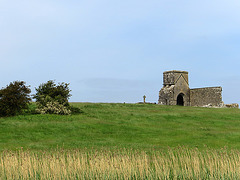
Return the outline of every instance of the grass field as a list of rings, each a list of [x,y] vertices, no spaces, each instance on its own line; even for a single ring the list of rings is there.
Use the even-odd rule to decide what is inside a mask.
[[[240,178],[240,151],[227,151],[223,149],[217,150],[208,150],[200,151],[196,149],[177,148],[173,150],[171,149],[164,153],[163,152],[155,151],[151,154],[141,151],[129,150],[107,151],[103,150],[101,151],[83,152],[78,150],[72,151],[62,151],[50,152],[34,153],[31,151],[5,152],[0,155],[0,179],[9,179],[13,180],[20,179],[44,179],[113,179],[178,179],[176,180],[185,179],[236,179],[236,180]]]
[[[185,146],[191,148],[205,149],[205,147],[216,149],[226,147],[232,149],[240,149],[240,109],[224,109],[202,108],[190,107],[168,106],[162,106],[151,104],[117,104],[73,103],[74,106],[80,107],[83,113],[76,115],[67,116],[53,115],[22,115],[14,117],[0,118],[0,150],[15,150],[21,148],[31,150],[47,150],[59,148],[70,149],[79,149],[104,148],[108,149],[127,148],[145,150],[173,148],[179,146]]]
[[[71,103],[75,106],[80,107],[83,113],[76,115],[65,116],[55,115],[22,115],[0,119],[0,179],[123,179],[240,179],[240,109],[222,109],[187,107],[171,106],[162,106],[151,104],[120,104],[86,103]]]

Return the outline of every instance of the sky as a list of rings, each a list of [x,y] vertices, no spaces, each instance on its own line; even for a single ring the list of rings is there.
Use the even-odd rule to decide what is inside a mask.
[[[223,102],[228,103],[240,103],[240,19],[240,0],[196,0],[192,1],[186,0],[92,0],[0,0],[0,60],[1,64],[0,77],[0,87],[4,87],[12,81],[20,80],[31,86],[32,94],[35,93],[35,88],[49,80],[70,83],[71,95],[70,102],[120,102],[133,103],[143,101],[143,95],[146,95],[146,102],[157,102],[159,90],[163,87],[163,71],[174,70],[181,70],[188,71],[190,88],[218,86],[223,86]]]

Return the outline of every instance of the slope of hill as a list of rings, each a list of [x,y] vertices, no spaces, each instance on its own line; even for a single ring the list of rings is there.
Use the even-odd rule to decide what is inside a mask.
[[[212,148],[220,148],[224,147],[240,149],[240,109],[222,109],[204,108],[154,105],[152,104],[140,104],[84,103],[73,103],[73,105],[82,108],[83,114],[67,116],[51,115],[23,115],[14,117],[0,118],[0,150],[4,150],[9,149],[13,150],[21,148],[36,150],[40,149],[45,150],[59,148],[73,149],[74,148],[103,148],[113,149],[117,148],[150,149],[165,149],[169,147],[186,146],[192,148],[197,147],[200,149],[207,147]]]

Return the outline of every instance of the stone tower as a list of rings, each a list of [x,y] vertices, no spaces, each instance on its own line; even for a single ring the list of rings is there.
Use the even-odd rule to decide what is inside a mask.
[[[159,99],[158,103],[164,105],[175,105],[190,106],[190,90],[188,80],[188,72],[184,71],[178,71],[175,70],[171,71],[167,71],[163,73],[163,88],[160,90],[159,95]]]

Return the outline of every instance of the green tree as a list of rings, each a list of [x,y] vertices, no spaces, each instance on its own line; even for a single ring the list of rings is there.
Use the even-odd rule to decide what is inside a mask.
[[[69,88],[69,83],[64,83],[64,82],[56,84],[54,81],[50,80],[45,83],[41,84],[37,89],[36,87],[36,94],[32,97],[37,100],[36,101],[38,107],[37,110],[39,113],[46,114],[46,113],[51,114],[63,114],[61,115],[67,114],[71,114],[72,112],[77,113],[81,111],[78,108],[72,107],[69,104],[68,99],[70,98],[71,94],[70,95],[71,90]]]
[[[0,116],[13,116],[17,114],[20,114],[24,109],[28,109],[28,106],[31,100],[30,95],[31,91],[29,87],[29,86],[24,85],[27,84],[23,81],[16,81],[12,82],[4,88],[3,87],[0,91]]]
[[[69,106],[68,100],[71,95],[70,92],[71,91],[69,88],[69,83],[63,83],[65,82],[60,83],[57,85],[54,81],[50,80],[45,83],[41,84],[38,88],[35,88],[36,92],[36,94],[32,97],[37,100],[35,101],[38,103],[39,103],[44,106],[49,102],[55,100],[53,101],[57,101],[60,105],[61,104],[65,106]]]

